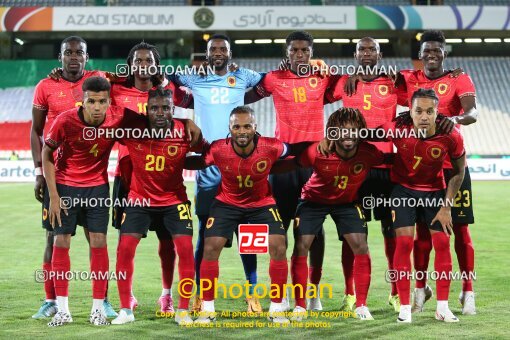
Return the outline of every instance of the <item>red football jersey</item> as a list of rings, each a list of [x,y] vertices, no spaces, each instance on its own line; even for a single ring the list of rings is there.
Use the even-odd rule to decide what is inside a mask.
[[[221,183],[216,198],[220,201],[224,203],[245,208],[256,208],[275,204],[268,178],[271,168],[275,161],[285,155],[287,148],[284,143],[275,138],[262,137],[258,137],[256,141],[256,146],[252,153],[247,157],[242,157],[237,154],[233,147],[231,138],[217,140],[213,142],[205,154],[205,161],[207,165],[215,165],[219,168],[221,175]]]
[[[366,142],[360,142],[356,155],[349,159],[343,159],[334,153],[327,157],[320,154],[317,150],[318,143],[313,144],[306,149],[301,155],[298,162],[304,167],[313,167],[313,173],[311,177],[303,187],[301,197],[302,199],[323,204],[344,204],[354,202],[358,196],[358,191],[368,174],[371,167],[377,166],[383,163],[384,159],[384,154],[373,145]]]
[[[272,71],[266,74],[263,79],[256,87],[257,93],[261,96],[266,96],[273,95],[273,100],[276,112],[276,124],[275,137],[282,141],[287,143],[312,142],[319,141],[324,138],[324,93],[329,86],[330,78],[322,78],[316,75],[305,77],[301,77],[288,70],[286,71]]]
[[[146,115],[147,111],[148,91],[141,91],[134,87],[127,87],[122,84],[112,84],[110,96],[112,100],[112,105],[123,107],[127,108],[140,114]],[[186,108],[191,104],[192,94],[178,87],[176,87],[174,83],[170,81],[165,88],[173,91],[173,99],[174,105]],[[119,165],[119,161],[123,158],[129,155],[127,148],[123,145],[119,145],[117,166],[115,172],[115,176],[125,176],[129,177],[129,174],[122,174]]]
[[[89,78],[94,76],[105,77],[104,71],[91,71],[85,70],[82,78],[75,82],[71,82],[61,78],[58,80],[54,80],[50,78],[45,78],[38,83],[35,89],[33,103],[33,107],[38,109],[47,111],[47,121],[45,127],[46,133],[52,125],[54,120],[60,113],[82,105],[83,94],[82,87],[84,81]]]
[[[434,79],[429,79],[422,70],[402,70],[400,72],[405,79],[408,103],[410,106],[413,93],[420,88],[434,89],[439,99],[438,112],[439,113],[450,117],[459,115],[463,112],[460,99],[465,96],[476,96],[474,84],[468,74],[462,74],[455,78],[450,77],[450,72],[441,77]]]
[[[448,158],[457,159],[463,156],[465,152],[462,137],[459,130],[455,128],[450,134],[437,134],[431,137],[424,139],[414,137],[404,138],[394,138],[392,139],[397,148],[397,152],[395,158],[391,174],[391,180],[413,190],[428,191],[434,191],[446,188],[443,172],[443,167],[444,163]],[[384,124],[383,128],[387,131],[390,130],[396,131],[395,122]],[[401,130],[411,131],[414,127],[411,126],[398,128]]]
[[[103,136],[89,139],[84,136],[90,136],[84,132],[96,129],[88,125],[83,119],[81,107],[72,109],[60,114],[55,120],[46,136],[45,143],[58,150],[55,162],[56,183],[78,187],[91,187],[108,183],[108,176],[107,171],[109,155],[116,139]],[[132,120],[139,116],[135,113],[120,107],[110,106],[107,111],[104,122],[97,128],[106,129],[113,129],[128,126]]]
[[[372,129],[389,122],[396,116],[397,104],[406,105],[406,93],[394,87],[393,81],[385,76],[381,76],[371,81],[358,81],[356,88],[356,93],[349,97],[344,91],[345,84],[349,77],[348,75],[343,75],[332,90],[327,92],[328,101],[332,102],[342,100],[343,102],[343,107],[354,108],[359,110],[363,115],[366,121],[368,128]],[[393,144],[390,142],[373,142],[372,144],[385,153],[393,153]],[[386,164],[380,167],[387,167]]]
[[[124,139],[119,141],[128,148],[133,167],[130,189],[128,199],[134,202],[141,201],[149,198],[151,207],[168,206],[182,203],[188,200],[183,178],[183,172],[186,155],[190,150],[189,141],[186,136],[184,123],[180,120],[174,119],[171,129],[171,138],[131,139]],[[147,129],[147,119],[140,117],[136,128]],[[202,151],[203,143],[192,150],[198,152]]]

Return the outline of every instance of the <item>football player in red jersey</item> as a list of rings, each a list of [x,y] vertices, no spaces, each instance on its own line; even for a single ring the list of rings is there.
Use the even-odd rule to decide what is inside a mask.
[[[35,193],[36,199],[43,203],[42,214],[42,225],[46,232],[46,247],[43,257],[43,270],[50,273],[54,240],[54,234],[48,218],[49,198],[46,188],[46,183],[43,174],[41,152],[45,133],[60,113],[81,105],[83,96],[82,85],[85,80],[93,76],[105,76],[103,72],[85,70],[85,66],[88,60],[87,43],[79,36],[69,36],[62,41],[58,59],[62,64],[62,74],[60,79],[45,78],[39,82],[35,89],[32,113],[32,124],[30,136],[32,155],[36,174]],[[52,316],[57,312],[55,291],[52,280],[45,280],[44,286],[46,298],[38,312],[31,317],[35,318],[43,318]],[[105,298],[105,307],[109,317],[117,315],[107,300]],[[88,233],[85,225],[84,228],[85,234],[88,240]]]
[[[283,316],[281,303],[288,272],[286,253],[286,232],[278,212],[268,179],[272,164],[289,153],[289,147],[275,138],[262,137],[256,133],[256,124],[253,110],[246,106],[234,108],[230,116],[230,128],[231,138],[214,141],[200,160],[203,166],[217,165],[221,173],[221,184],[210,211],[205,233],[204,257],[201,266],[201,280],[209,280],[209,289],[202,288],[203,309],[196,323],[208,323],[215,320],[214,296],[216,287],[215,283],[219,275],[218,259],[223,248],[231,246],[233,235],[239,224],[245,222],[269,225],[269,246],[270,260],[269,273],[273,287],[278,287],[275,297],[271,299],[271,305],[269,311],[269,320],[278,323],[289,323],[288,319]]]
[[[370,37],[364,37],[358,41],[354,57],[358,65],[365,68],[366,72],[360,75],[352,94],[348,93],[345,88],[350,79],[349,75],[343,75],[331,91],[326,92],[328,102],[343,100],[343,107],[356,108],[363,114],[368,128],[372,129],[393,120],[396,116],[397,104],[406,105],[407,99],[405,91],[400,90],[394,86],[392,78],[384,74],[372,74],[368,71],[375,69],[382,57],[379,44],[376,40]],[[369,196],[389,198],[393,187],[390,177],[390,165],[383,164],[370,170],[367,179],[360,189],[360,198]],[[393,270],[393,258],[395,250],[395,235],[392,227],[391,212],[390,207],[375,207],[371,209],[365,209],[365,218],[370,222],[373,209],[375,220],[379,220],[384,238],[385,250],[389,270]],[[352,311],[356,302],[354,294],[354,279],[353,275],[354,255],[348,243],[344,242],[342,249],[342,264],[345,282],[345,293],[341,310]],[[400,305],[396,285],[392,282],[388,302],[399,313]],[[384,153],[393,153],[393,145],[390,141],[376,142],[371,143]]]
[[[118,286],[122,309],[112,324],[123,324],[135,321],[130,301],[136,248],[141,238],[146,236],[150,226],[154,224],[163,227],[173,240],[179,257],[179,272],[180,280],[192,280],[194,275],[194,264],[192,238],[193,232],[189,201],[187,197],[182,175],[187,152],[191,151],[202,152],[203,143],[191,150],[190,140],[185,137],[185,125],[183,121],[172,118],[173,110],[172,91],[161,86],[148,92],[147,117],[142,119],[136,128],[162,134],[170,134],[160,138],[140,139],[128,138],[120,140],[128,149],[132,161],[133,173],[130,187],[128,204],[122,216],[121,235],[117,255],[117,271],[119,275],[123,272],[127,273],[127,279],[118,278]],[[178,324],[182,325],[193,322],[188,313],[189,298],[181,294],[175,320]],[[132,205],[141,200],[148,200],[148,206]]]
[[[48,188],[50,204],[48,213],[50,222],[56,235],[52,258],[52,268],[58,311],[47,325],[53,327],[60,326],[73,321],[68,306],[68,292],[70,264],[69,250],[71,241],[71,236],[75,234],[77,224],[86,225],[89,231],[90,241],[90,260],[91,272],[96,278],[92,280],[93,304],[89,322],[95,325],[108,325],[103,304],[108,280],[104,278],[108,273],[109,264],[106,240],[109,215],[109,208],[104,201],[109,195],[109,188],[107,170],[109,154],[116,140],[94,135],[96,128],[113,129],[124,126],[132,119],[139,117],[136,113],[119,107],[110,107],[110,84],[105,78],[91,77],[83,82],[83,105],[60,114],[55,120],[46,137],[42,152],[43,166]],[[57,155],[54,159],[55,150]]]
[[[410,291],[411,251],[413,250],[414,226],[417,220],[424,220],[429,229],[436,254],[434,268],[439,275],[436,282],[437,298],[436,319],[448,322],[459,322],[458,318],[453,315],[448,306],[449,289],[451,281],[449,277],[452,267],[449,238],[453,225],[451,212],[454,198],[463,180],[465,164],[465,153],[462,136],[456,128],[449,134],[438,133],[439,123],[436,127],[439,100],[433,89],[418,89],[413,95],[411,102],[411,116],[413,123],[405,129],[410,132],[426,132],[426,138],[418,138],[409,134],[400,138],[392,138],[397,150],[391,175],[392,181],[396,183],[391,196],[393,224],[396,235],[396,250],[394,258],[394,265],[397,275],[396,282],[401,305],[397,321],[411,323]],[[443,166],[446,159],[450,159],[453,167],[452,174],[446,186],[443,171]],[[386,130],[395,130],[395,121],[384,125]],[[429,204],[411,205],[412,200],[430,202]]]
[[[155,46],[145,42],[141,42],[132,47],[125,63],[131,68],[137,66],[138,72],[130,72],[124,83],[112,83],[111,96],[113,105],[128,108],[142,115],[146,115],[147,111],[148,91],[161,83],[161,79],[156,75],[152,75],[147,72],[141,72],[144,68],[149,69],[160,64],[160,56]],[[172,286],[176,254],[170,233],[161,226],[151,226],[151,230],[155,230],[159,240],[159,246],[158,251],[161,262],[162,278],[162,293],[158,301],[161,313],[169,313],[174,312],[172,293]],[[132,163],[126,146],[119,145],[118,159],[113,188],[113,199],[122,199],[127,197],[129,190],[132,167]],[[192,100],[191,94],[175,86],[173,82],[168,82],[165,88],[170,89],[173,95],[173,102],[176,106],[188,107]],[[124,210],[123,206],[116,206],[113,210],[112,223],[115,228],[120,229],[121,220]],[[131,296],[131,309],[136,308],[138,304],[136,298]]]
[[[272,94],[276,113],[276,124],[275,137],[286,143],[318,142],[324,138],[324,96],[326,91],[330,86],[331,78],[324,78],[317,74],[310,74],[309,62],[313,54],[313,38],[308,32],[296,31],[288,35],[286,39],[287,53],[290,63],[290,69],[272,71],[266,74],[260,83],[246,94],[244,103],[250,103]],[[273,191],[285,228],[289,228],[290,222],[294,217],[302,187],[312,175],[312,168],[299,168],[287,173],[273,174],[269,177]],[[310,249],[310,282],[318,288],[322,274],[322,266],[324,254],[324,234],[320,233],[315,239]],[[321,302],[318,296],[310,299],[308,309],[313,310],[322,310]],[[283,308],[287,311],[290,307],[287,294]]]
[[[370,172],[371,167],[381,165],[384,160],[384,154],[377,147],[366,142],[362,142],[357,138],[340,138],[334,142],[334,152],[328,156],[323,156],[317,149],[318,143],[312,144],[299,158],[298,163],[304,167],[312,167],[314,171],[312,176],[303,188],[300,201],[296,213],[296,222],[294,230],[296,237],[296,243],[291,261],[291,273],[296,299],[296,306],[293,317],[294,321],[301,321],[306,314],[303,288],[307,283],[307,260],[308,250],[316,235],[320,233],[325,219],[328,214],[332,217],[336,225],[339,238],[345,242],[354,254],[354,275],[356,298],[356,316],[361,320],[374,320],[366,305],[366,301],[371,278],[371,261],[367,241],[367,226],[361,206],[356,203],[359,190]],[[348,108],[341,108],[333,113],[328,120],[327,129],[348,129],[354,132],[367,127],[364,117],[358,109]]]
[[[440,31],[425,31],[421,37],[421,44],[419,58],[423,61],[424,70],[417,70],[401,71],[397,81],[397,86],[406,88],[409,101],[417,87],[434,89],[439,99],[438,112],[446,117],[440,122],[440,127],[447,132],[452,130],[456,126],[476,123],[477,117],[475,86],[468,74],[462,74],[457,77],[451,77],[449,71],[444,70],[444,61],[446,57],[444,34]],[[474,270],[474,248],[468,226],[474,223],[474,219],[472,203],[473,198],[469,171],[466,165],[464,180],[459,191],[456,193],[455,204],[452,208],[453,228],[455,236],[455,249],[463,280],[459,300],[463,307],[461,312],[466,315],[476,314],[475,301],[471,276]],[[414,263],[416,271],[426,271],[428,267],[429,257],[432,246],[432,242],[426,226],[418,222],[417,229],[417,235],[414,246]],[[416,288],[414,293],[413,312],[422,312],[424,303],[432,296],[432,291],[426,284],[426,278],[416,281]],[[447,180],[452,177],[452,166],[448,160],[445,163],[444,175]]]

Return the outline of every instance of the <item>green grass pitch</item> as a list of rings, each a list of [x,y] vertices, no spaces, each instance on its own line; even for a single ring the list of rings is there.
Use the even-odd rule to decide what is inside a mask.
[[[154,232],[141,242],[137,250],[134,289],[139,305],[135,313],[136,323],[122,326],[94,327],[87,322],[91,306],[91,286],[89,281],[70,281],[70,307],[75,323],[52,330],[45,325],[48,320],[34,320],[30,317],[38,309],[44,296],[43,285],[34,281],[34,271],[41,268],[44,239],[40,223],[40,205],[35,201],[32,184],[0,184],[0,210],[2,234],[0,252],[1,273],[0,280],[0,337],[13,339],[38,337],[65,338],[81,337],[110,339],[115,338],[261,338],[295,339],[316,337],[383,338],[447,338],[453,336],[467,338],[507,338],[510,316],[508,287],[510,264],[508,253],[510,236],[510,218],[508,212],[510,205],[510,182],[473,182],[476,225],[471,227],[476,253],[476,281],[474,285],[476,293],[477,316],[462,316],[457,298],[461,287],[460,281],[452,283],[450,294],[450,308],[462,320],[456,324],[447,324],[434,320],[435,301],[428,301],[425,312],[414,316],[412,325],[400,325],[396,323],[396,315],[387,304],[389,286],[384,279],[386,261],[379,225],[373,222],[369,224],[369,243],[372,260],[372,280],[367,303],[376,321],[364,322],[355,319],[329,318],[309,319],[305,322],[322,322],[326,327],[312,327],[276,329],[267,327],[251,328],[227,328],[225,322],[266,322],[264,318],[250,319],[236,319],[220,318],[216,327],[207,329],[180,328],[170,319],[156,318],[157,300],[161,291],[160,266],[157,251],[157,239]],[[325,312],[338,310],[343,293],[340,253],[341,246],[332,223],[328,218],[326,225],[326,254],[322,282],[333,284],[333,299],[322,299]],[[235,249],[224,249],[220,262],[220,281],[226,284],[244,283],[244,275],[240,259]],[[83,233],[79,230],[72,242],[71,253],[72,270],[88,271],[88,251]],[[243,311],[246,307],[242,299],[220,299],[216,301],[217,311]],[[268,255],[258,257],[259,282],[268,283]],[[118,235],[111,229],[108,237],[111,271],[115,268],[115,251]],[[110,282],[109,296],[113,305],[118,307],[118,294],[115,282]],[[291,236],[287,254],[290,259],[293,241]],[[266,298],[261,304],[267,310],[270,301]],[[454,254],[454,270],[458,270],[457,262]],[[194,192],[190,183],[188,193]],[[176,271],[174,282],[179,279]],[[177,293],[174,283],[174,297]]]

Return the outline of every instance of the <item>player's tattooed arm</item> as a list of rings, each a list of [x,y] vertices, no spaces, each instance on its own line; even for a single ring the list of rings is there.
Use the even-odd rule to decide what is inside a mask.
[[[30,140],[32,157],[34,162],[34,168],[40,168],[37,170],[36,177],[35,185],[34,187],[35,197],[38,201],[43,202],[45,184],[45,180],[43,174],[39,172],[42,165],[42,158],[41,154],[42,150],[44,129],[46,118],[47,111],[39,109],[34,107],[32,110],[32,123],[30,135]]]
[[[60,197],[58,193],[56,185],[55,172],[55,166],[53,157],[54,149],[49,146],[45,144],[42,150],[42,162],[48,188],[50,200],[49,215],[50,224],[55,228],[56,224],[60,227],[62,226],[61,219],[61,210],[63,210],[66,215],[69,215],[66,209],[61,209],[60,204]]]
[[[273,165],[270,172],[272,174],[279,174],[289,172],[294,170],[300,167],[300,166],[297,161],[297,157],[292,159],[281,159],[276,161]]]
[[[190,156],[186,157],[185,161],[184,168],[190,170],[199,170],[204,169],[207,167],[204,156],[200,156],[196,155],[194,156]]]
[[[444,232],[449,234],[453,234],[453,224],[451,214],[451,207],[454,201],[455,196],[459,190],[463,180],[465,171],[465,162],[466,164],[465,153],[458,159],[451,159],[453,169],[453,173],[448,183],[446,192],[445,201],[445,205],[441,208],[432,221],[431,225],[438,221],[441,225]]]

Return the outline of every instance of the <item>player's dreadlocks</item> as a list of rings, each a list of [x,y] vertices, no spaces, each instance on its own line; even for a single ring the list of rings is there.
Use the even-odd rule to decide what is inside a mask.
[[[289,46],[291,42],[297,40],[301,40],[308,41],[311,47],[312,45],[313,47],[313,38],[311,34],[305,31],[294,31],[287,36],[286,41],[286,45]]]
[[[361,112],[357,109],[343,107],[332,113],[328,120],[327,124],[327,128],[341,128],[347,125],[347,124],[351,124],[354,128],[359,129],[366,129],[366,122]]]
[[[139,50],[148,50],[152,52],[154,56],[155,61],[155,65],[160,65],[160,55],[158,51],[155,46],[143,41],[134,46],[130,51],[126,60],[127,66],[128,64],[129,74],[126,80],[125,87],[134,87],[135,78],[131,71],[131,67],[133,60],[135,52]],[[151,75],[151,80],[154,87],[158,85],[162,82],[157,75]]]
[[[443,32],[442,31],[434,30],[426,30],[422,35],[420,40],[420,44],[424,44],[423,43],[432,41],[441,43],[443,46],[445,43],[445,37]]]

